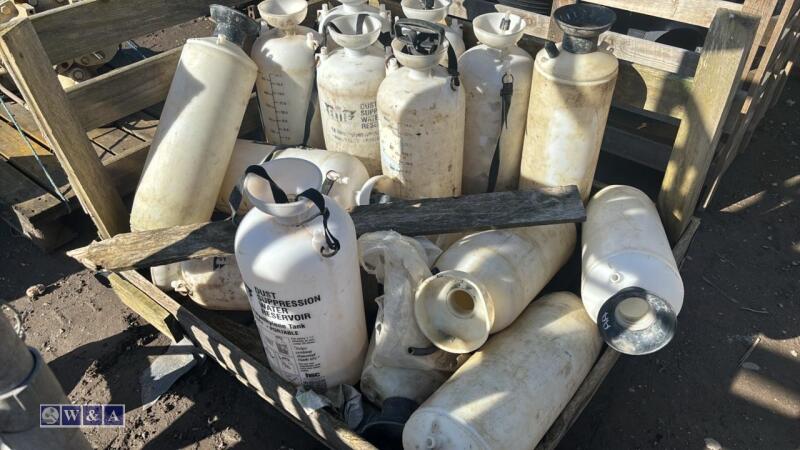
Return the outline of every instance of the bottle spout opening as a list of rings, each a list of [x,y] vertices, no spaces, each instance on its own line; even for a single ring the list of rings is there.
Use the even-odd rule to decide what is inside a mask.
[[[467,273],[454,270],[448,270],[435,275],[424,281],[419,287],[416,294],[414,311],[418,325],[423,333],[437,348],[452,353],[468,353],[476,350],[485,343],[488,338],[494,319],[493,307],[488,299],[488,295],[480,283]]]
[[[578,54],[591,53],[597,50],[598,39],[601,34],[609,30],[616,20],[616,15],[613,10],[604,6],[584,3],[562,6],[553,12],[554,19],[559,27],[564,33],[562,47],[565,51]]]
[[[503,49],[515,45],[523,36],[526,24],[523,18],[517,15],[503,12],[497,12],[480,15],[473,20],[473,30],[478,40],[482,43],[492,48]]]
[[[302,23],[306,16],[308,7],[306,0],[267,0],[258,4],[258,10],[261,16],[270,26],[284,30],[291,29]]]
[[[373,16],[366,13],[361,14],[337,16],[329,21],[327,30],[332,40],[342,47],[353,50],[360,50],[368,47],[378,40],[383,24],[381,20]]]
[[[675,334],[677,325],[677,316],[668,302],[654,293],[638,287],[628,287],[618,292],[606,301],[601,307],[598,313],[597,324],[604,341],[610,346],[621,353],[632,355],[641,355],[653,353],[664,347],[671,341]]]
[[[318,167],[309,161],[297,158],[280,158],[262,164],[277,187],[284,191],[289,200],[288,204],[275,201],[269,181],[251,174],[245,177],[243,184],[243,191],[251,205],[268,214],[277,217],[294,217],[313,210],[313,204],[308,200],[303,198],[297,199],[297,195],[310,188],[321,189],[322,175]]]

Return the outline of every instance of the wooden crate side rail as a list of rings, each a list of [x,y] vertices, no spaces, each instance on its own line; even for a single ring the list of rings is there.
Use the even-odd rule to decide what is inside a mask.
[[[686,228],[695,210],[723,127],[734,97],[742,80],[744,65],[758,26],[758,19],[752,16],[725,10],[719,10],[706,38],[694,82],[694,89],[687,105],[686,117],[681,122],[659,195],[658,204],[664,225],[672,241],[676,241]]]
[[[589,0],[589,2],[619,9],[694,25],[706,28],[710,27],[717,11],[723,9],[734,11],[742,11],[742,5],[734,2],[718,0],[681,0],[659,1],[603,0]]]
[[[77,3],[31,16],[31,20],[47,55],[51,63],[56,64],[98,50],[98,46],[102,47],[116,44],[209,14],[209,7],[212,3],[228,6],[240,6],[252,0],[112,0],[84,0]]]
[[[102,237],[109,237],[128,230],[128,215],[122,200],[97,156],[91,142],[87,136],[54,72],[30,19],[24,18],[6,25],[0,32],[0,54],[4,65],[11,75],[24,98],[40,129],[58,158],[82,206],[92,219]]]
[[[606,32],[601,38],[601,43],[619,59],[665,72],[687,77],[691,77],[694,73],[699,59],[699,53],[614,32]],[[471,20],[481,14],[498,11],[503,12],[508,11],[525,18],[527,22],[525,33],[536,38],[543,40],[549,39],[550,17],[527,11],[482,0],[455,0],[449,10],[451,16],[461,19]],[[393,10],[393,14],[401,13],[399,6],[394,8],[395,2],[389,1],[386,7]]]
[[[66,89],[67,95],[86,130],[90,130],[125,117],[165,100],[180,57],[182,46],[114,70]]]

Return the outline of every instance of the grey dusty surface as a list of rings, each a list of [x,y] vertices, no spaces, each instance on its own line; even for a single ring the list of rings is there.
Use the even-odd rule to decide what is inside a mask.
[[[800,183],[800,81],[792,79],[775,108],[767,116],[746,152],[734,163],[701,226],[682,270],[687,294],[675,340],[663,351],[647,357],[622,357],[560,447],[566,449],[701,449],[719,444],[728,449],[800,449]],[[193,370],[147,412],[141,407],[139,377],[151,358],[165,351],[169,341],[127,309],[113,294],[61,251],[45,256],[4,224],[0,224],[0,300],[10,303],[21,314],[28,344],[40,350],[74,403],[101,402],[126,403],[129,412],[125,429],[86,429],[88,438],[96,448],[301,449],[318,447],[317,443],[211,361]],[[41,283],[46,287],[44,294],[30,300],[25,294],[26,288]],[[760,342],[741,365],[739,361],[759,336]],[[169,35],[157,38],[174,46],[181,38]],[[84,245],[92,238],[88,234],[69,247]]]

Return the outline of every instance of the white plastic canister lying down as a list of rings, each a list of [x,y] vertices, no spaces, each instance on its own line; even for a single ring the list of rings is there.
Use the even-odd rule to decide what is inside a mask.
[[[596,328],[581,306],[580,299],[571,293],[559,292],[547,295],[537,300],[507,329],[491,338],[483,348],[474,354],[410,417],[403,431],[403,446],[404,450],[419,449],[473,449],[529,450],[536,446],[583,381],[598,356],[602,343]]]
[[[212,18],[217,24],[212,37],[189,39],[184,46],[174,75],[157,130],[152,143],[133,202],[130,221],[132,231],[143,231],[208,221],[213,213],[215,199],[227,167],[257,73],[257,67],[241,48],[248,36],[258,32],[258,24],[246,16],[229,8],[213,5],[211,9]],[[151,272],[154,283],[163,290],[171,290],[171,282],[178,277],[178,264],[152,267]]]
[[[355,228],[351,217],[330,198],[319,193],[322,177],[316,166],[306,160],[285,158],[254,166],[243,182],[243,192],[254,206],[239,224],[235,238],[235,256],[250,298],[251,306],[270,366],[280,376],[296,386],[304,386],[319,392],[344,384],[355,384],[359,380],[367,345],[367,336],[359,269]]]
[[[568,260],[575,246],[576,232],[573,223],[502,230],[492,230],[469,235],[456,242],[440,256],[435,265],[440,272],[424,281],[417,290],[415,304],[415,315],[421,331],[438,347],[451,353],[467,353],[482,347],[489,335],[508,327]]]
[[[666,346],[674,335],[679,313],[683,304],[684,288],[679,271],[655,205],[643,192],[630,186],[614,185],[597,192],[587,206],[587,219],[582,232],[582,274],[581,293],[588,315],[597,322],[604,339],[612,347],[622,353],[636,355],[652,353]]]
[[[172,281],[173,288],[178,293],[189,297],[196,303],[207,309],[218,310],[236,310],[245,311],[250,310],[249,300],[234,256],[216,256],[202,259],[184,261],[180,263],[180,275],[178,280]]]
[[[375,299],[379,307],[374,330],[361,378],[361,389],[364,395],[375,404],[380,405],[388,398],[400,397],[412,400],[419,404],[429,397],[450,375],[456,368],[456,356],[436,349],[420,330],[413,315],[415,289],[420,283],[431,275],[424,248],[415,239],[402,236],[394,231],[367,233],[358,239],[361,266],[366,272],[375,276],[383,286],[383,295]]]
[[[251,165],[260,163],[267,159],[297,158],[306,160],[316,165],[324,178],[333,183],[327,195],[331,196],[344,210],[350,210],[356,206],[363,187],[369,181],[369,176],[365,167],[356,157],[344,153],[315,149],[291,148],[281,148],[260,142],[240,139],[236,141],[236,145],[217,199],[217,210],[230,213],[229,198],[234,187],[238,184],[246,169]],[[244,213],[250,209],[249,203],[243,202],[238,211]],[[368,204],[369,191],[363,196]]]

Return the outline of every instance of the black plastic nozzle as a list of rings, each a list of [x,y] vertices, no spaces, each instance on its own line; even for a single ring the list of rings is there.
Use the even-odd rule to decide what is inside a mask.
[[[578,54],[595,52],[597,48],[599,35],[610,29],[616,19],[616,15],[613,10],[603,6],[585,3],[562,6],[554,11],[553,16],[558,26],[564,33],[562,48],[565,51]]]
[[[243,48],[243,46],[248,36],[258,35],[261,26],[257,22],[246,15],[232,8],[216,4],[210,5],[210,14],[212,20],[216,25],[212,36],[223,36],[227,40]]]

